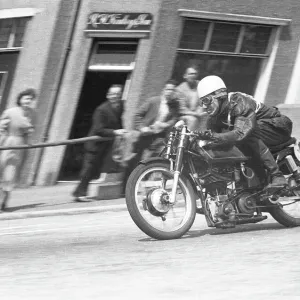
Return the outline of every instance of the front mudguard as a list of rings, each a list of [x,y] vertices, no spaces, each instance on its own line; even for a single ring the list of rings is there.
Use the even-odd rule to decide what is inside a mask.
[[[170,160],[167,159],[162,157],[152,157],[147,159],[146,159],[139,162],[139,164],[147,165],[147,164],[155,162],[165,162],[169,164],[171,164]]]
[[[173,173],[174,167],[172,161],[162,157],[153,157],[140,161],[139,164],[141,164],[146,165],[155,162],[165,162],[169,164],[170,165],[170,169]],[[188,179],[193,189],[194,194],[196,198],[195,199],[199,198],[199,192],[198,192],[194,181],[191,174],[190,174],[184,167],[182,172],[184,176]]]

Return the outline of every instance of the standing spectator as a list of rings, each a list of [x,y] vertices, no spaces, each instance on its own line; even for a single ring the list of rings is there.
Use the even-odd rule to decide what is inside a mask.
[[[130,174],[140,160],[153,156],[158,155],[164,147],[164,141],[169,130],[173,126],[179,118],[180,110],[180,106],[178,93],[176,93],[176,82],[173,80],[168,80],[165,85],[161,95],[147,99],[141,106],[136,115],[135,124],[135,129],[140,133],[134,146],[134,151],[136,155],[129,163],[125,172],[124,180],[123,184],[125,189],[126,182]]]
[[[4,111],[0,119],[1,142],[1,146],[9,147],[22,145],[28,143],[30,136],[33,131],[33,127],[35,114],[33,107],[33,102],[36,97],[36,93],[34,89],[26,89],[19,94],[17,98],[16,106],[8,109]],[[11,192],[14,188],[17,174],[19,174],[19,169],[25,154],[25,149],[19,149],[15,150],[1,150],[0,159],[1,185],[0,185],[2,193],[2,202],[1,209],[2,211],[6,210],[8,200]]]
[[[127,131],[122,128],[122,120],[121,118],[123,110],[122,91],[122,86],[114,84],[109,89],[106,98],[108,99],[104,103],[97,107],[93,115],[92,124],[89,134],[90,136],[113,137],[122,135]],[[112,151],[113,139],[110,141],[88,141],[85,146],[85,153],[83,165],[80,176],[80,181],[73,194],[75,201],[81,201],[85,199],[87,195],[88,186],[90,182],[96,174],[102,167],[106,157]]]
[[[180,99],[181,105],[181,115],[182,115],[181,119],[185,120],[189,129],[192,130],[204,130],[206,126],[207,115],[204,110],[200,105],[198,96],[197,91],[197,86],[199,82],[198,77],[198,70],[196,66],[192,66],[187,68],[185,72],[183,77],[185,81],[180,84],[176,89],[182,94],[182,98]]]

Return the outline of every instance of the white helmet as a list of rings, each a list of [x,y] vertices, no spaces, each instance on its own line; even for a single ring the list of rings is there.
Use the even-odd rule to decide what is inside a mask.
[[[202,79],[198,84],[197,89],[199,99],[200,98],[204,97],[220,89],[226,89],[226,86],[222,79],[220,77],[213,75],[209,76],[207,76]]]

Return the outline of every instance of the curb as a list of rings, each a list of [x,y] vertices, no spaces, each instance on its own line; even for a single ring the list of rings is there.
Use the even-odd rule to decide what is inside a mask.
[[[68,209],[50,210],[38,211],[30,212],[8,213],[1,213],[0,216],[0,221],[3,220],[9,220],[20,219],[33,218],[53,216],[70,215],[87,214],[91,213],[110,212],[126,211],[128,209],[127,208],[126,204],[118,204],[114,205],[110,205],[102,206],[87,208],[72,208]]]

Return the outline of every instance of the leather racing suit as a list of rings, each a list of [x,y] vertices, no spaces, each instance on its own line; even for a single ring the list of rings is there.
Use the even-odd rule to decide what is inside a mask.
[[[210,137],[212,142],[208,146],[212,148],[219,145],[232,144],[236,145],[245,155],[252,157],[253,161],[252,165],[261,182],[265,180],[265,172],[261,165],[256,162],[262,161],[264,168],[268,170],[272,180],[272,184],[282,183],[284,178],[267,146],[276,145],[287,142],[290,138],[292,127],[292,123],[290,119],[280,113],[276,107],[269,107],[255,100],[252,96],[238,92],[228,94],[228,99],[223,100],[220,104],[220,109],[218,114],[209,118],[208,123],[208,127],[212,132]]]

